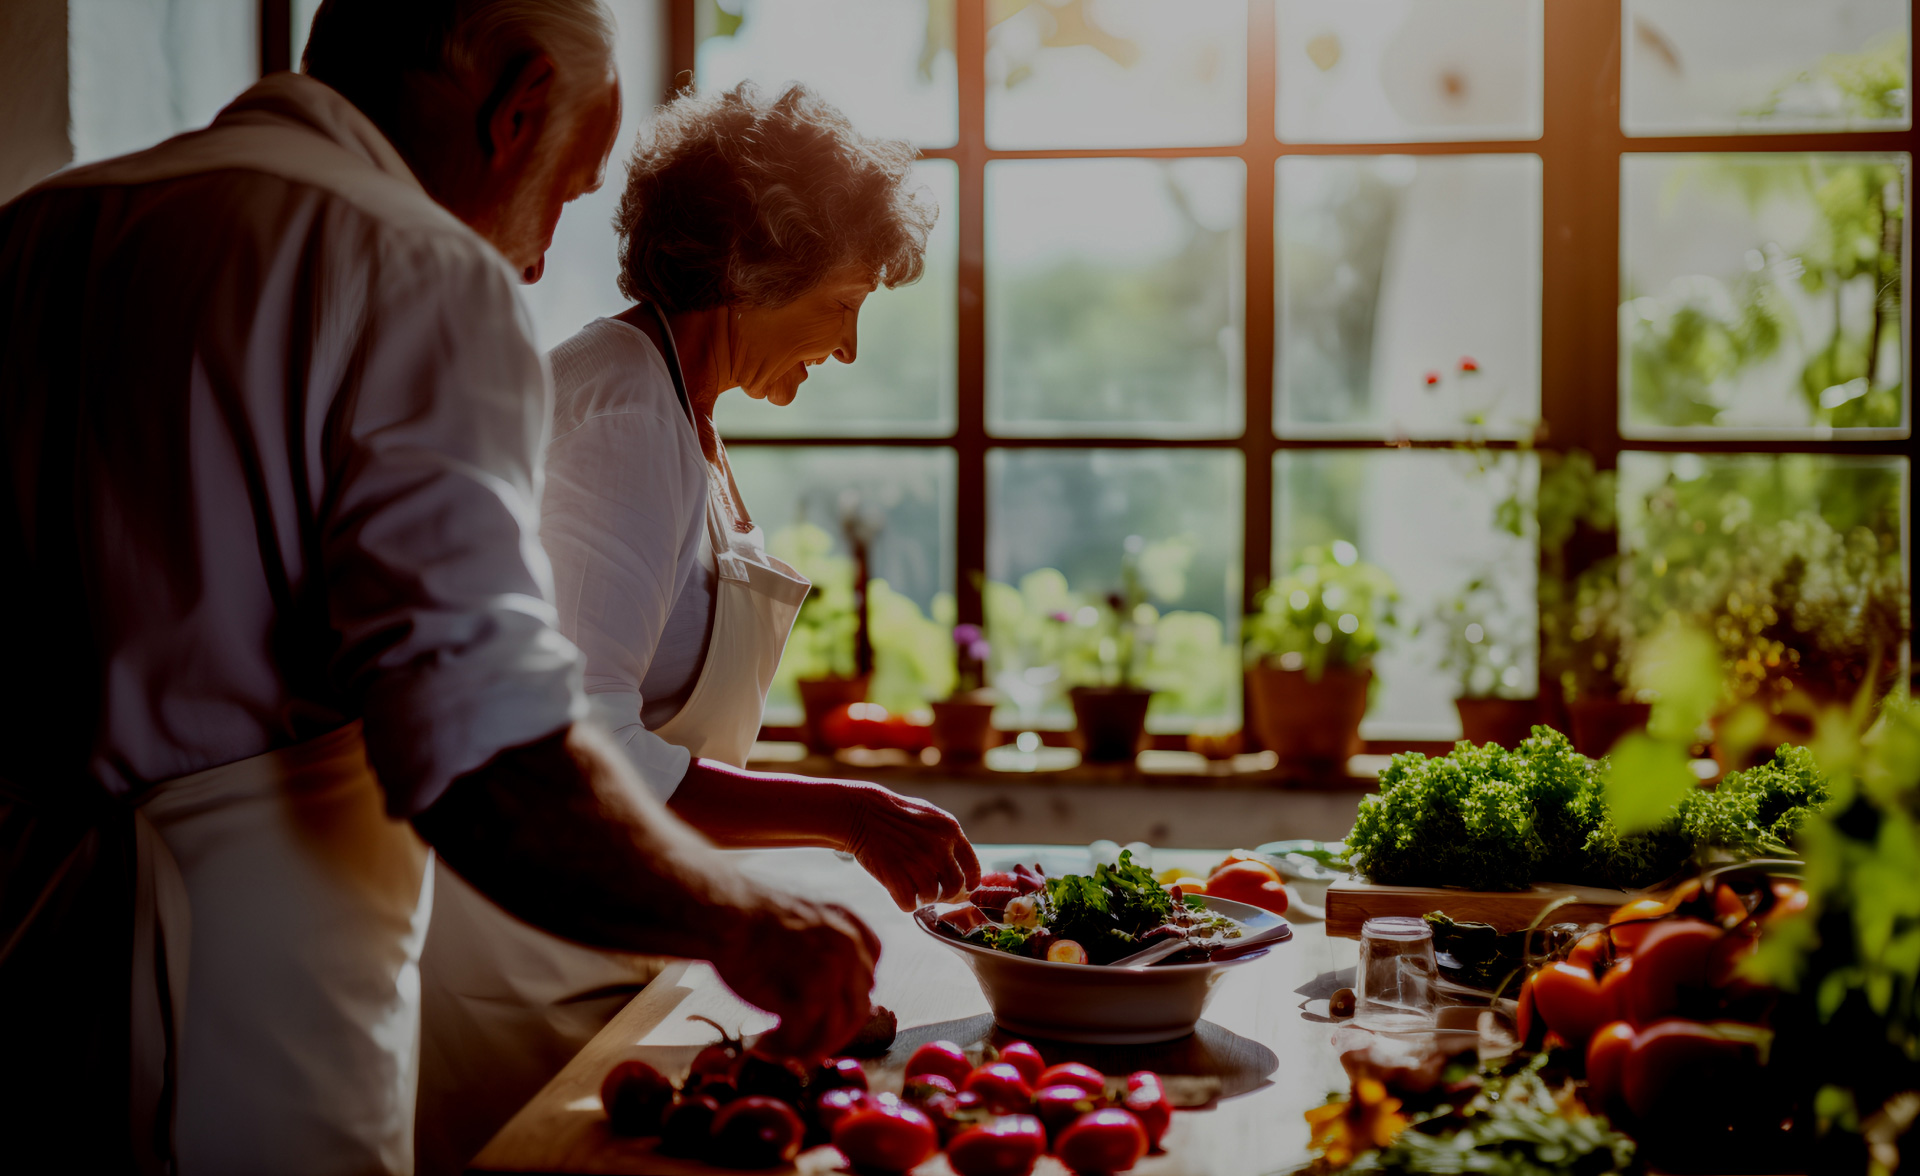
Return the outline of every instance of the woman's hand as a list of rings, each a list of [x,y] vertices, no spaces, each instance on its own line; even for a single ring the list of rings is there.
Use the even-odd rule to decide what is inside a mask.
[[[940,808],[925,801],[901,795],[878,785],[849,781],[835,782],[849,790],[851,817],[844,848],[883,885],[903,912],[931,902],[959,900],[979,882],[979,862],[958,821]]]

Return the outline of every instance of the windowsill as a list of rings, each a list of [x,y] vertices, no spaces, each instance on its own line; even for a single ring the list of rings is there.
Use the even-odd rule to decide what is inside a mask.
[[[878,783],[933,782],[999,786],[1014,785],[1038,787],[1127,786],[1172,790],[1195,789],[1225,790],[1372,791],[1388,757],[1364,754],[1350,758],[1342,774],[1315,776],[1280,770],[1272,753],[1264,752],[1211,761],[1187,751],[1147,750],[1131,764],[1099,765],[1081,763],[1077,753],[1068,748],[1048,747],[1025,753],[1010,745],[992,749],[985,761],[962,764],[942,764],[937,752],[927,751],[919,757],[897,750],[850,749],[828,756],[810,754],[799,742],[756,742],[746,766],[756,770],[793,772],[813,776],[863,779]]]

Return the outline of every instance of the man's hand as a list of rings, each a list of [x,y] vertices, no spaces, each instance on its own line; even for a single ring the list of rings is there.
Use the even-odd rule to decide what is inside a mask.
[[[849,1041],[869,1019],[874,970],[880,954],[880,942],[859,918],[842,907],[771,894],[761,908],[729,924],[717,938],[710,961],[727,985],[742,999],[780,1017],[782,1023],[759,1042],[757,1049],[775,1056],[791,1058],[809,1069]]]
[[[881,787],[850,785],[859,788],[845,848],[887,889],[896,904],[905,912],[930,902],[958,900],[979,883],[980,862],[956,819],[935,805]]]

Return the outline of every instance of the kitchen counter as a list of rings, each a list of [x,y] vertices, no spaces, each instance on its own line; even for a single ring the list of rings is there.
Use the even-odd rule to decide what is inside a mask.
[[[1327,938],[1317,922],[1295,921],[1295,937],[1264,958],[1225,975],[1196,1034],[1180,1041],[1148,1046],[1100,1047],[1036,1042],[1049,1063],[1078,1059],[1115,1074],[1142,1068],[1219,1080],[1221,1095],[1205,1109],[1176,1113],[1163,1155],[1150,1157],[1133,1171],[1139,1176],[1256,1176],[1291,1170],[1307,1161],[1305,1111],[1348,1084],[1329,1041],[1335,1026],[1325,1017],[1325,995],[1351,983],[1356,944]],[[635,999],[495,1137],[472,1166],[478,1172],[689,1174],[715,1171],[698,1164],[654,1157],[648,1146],[608,1135],[597,1094],[602,1077],[620,1059],[639,1056],[671,1074],[682,1071],[697,1049],[714,1038],[710,1027],[686,1018],[697,1013],[753,1034],[771,1027],[771,1019],[736,1000],[704,964],[675,964]],[[866,919],[884,943],[874,998],[897,1013],[900,1033],[887,1060],[898,1065],[922,1042],[945,1038],[963,1045],[1006,1038],[994,1029],[984,997],[962,959],[918,930],[858,866],[825,850],[770,850],[741,854],[749,873],[806,895],[844,903]],[[989,864],[1082,852],[1067,848],[980,845],[981,858]],[[1202,868],[1222,856],[1220,851],[1156,851],[1155,865]],[[947,1176],[944,1160],[936,1159],[916,1171]],[[1065,1170],[1049,1159],[1038,1172],[1063,1176]]]

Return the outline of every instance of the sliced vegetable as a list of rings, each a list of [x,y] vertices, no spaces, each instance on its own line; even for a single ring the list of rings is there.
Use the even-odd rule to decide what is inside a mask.
[[[1085,964],[1089,963],[1088,953],[1078,942],[1070,939],[1057,939],[1048,947],[1046,957],[1048,961],[1058,963]]]

